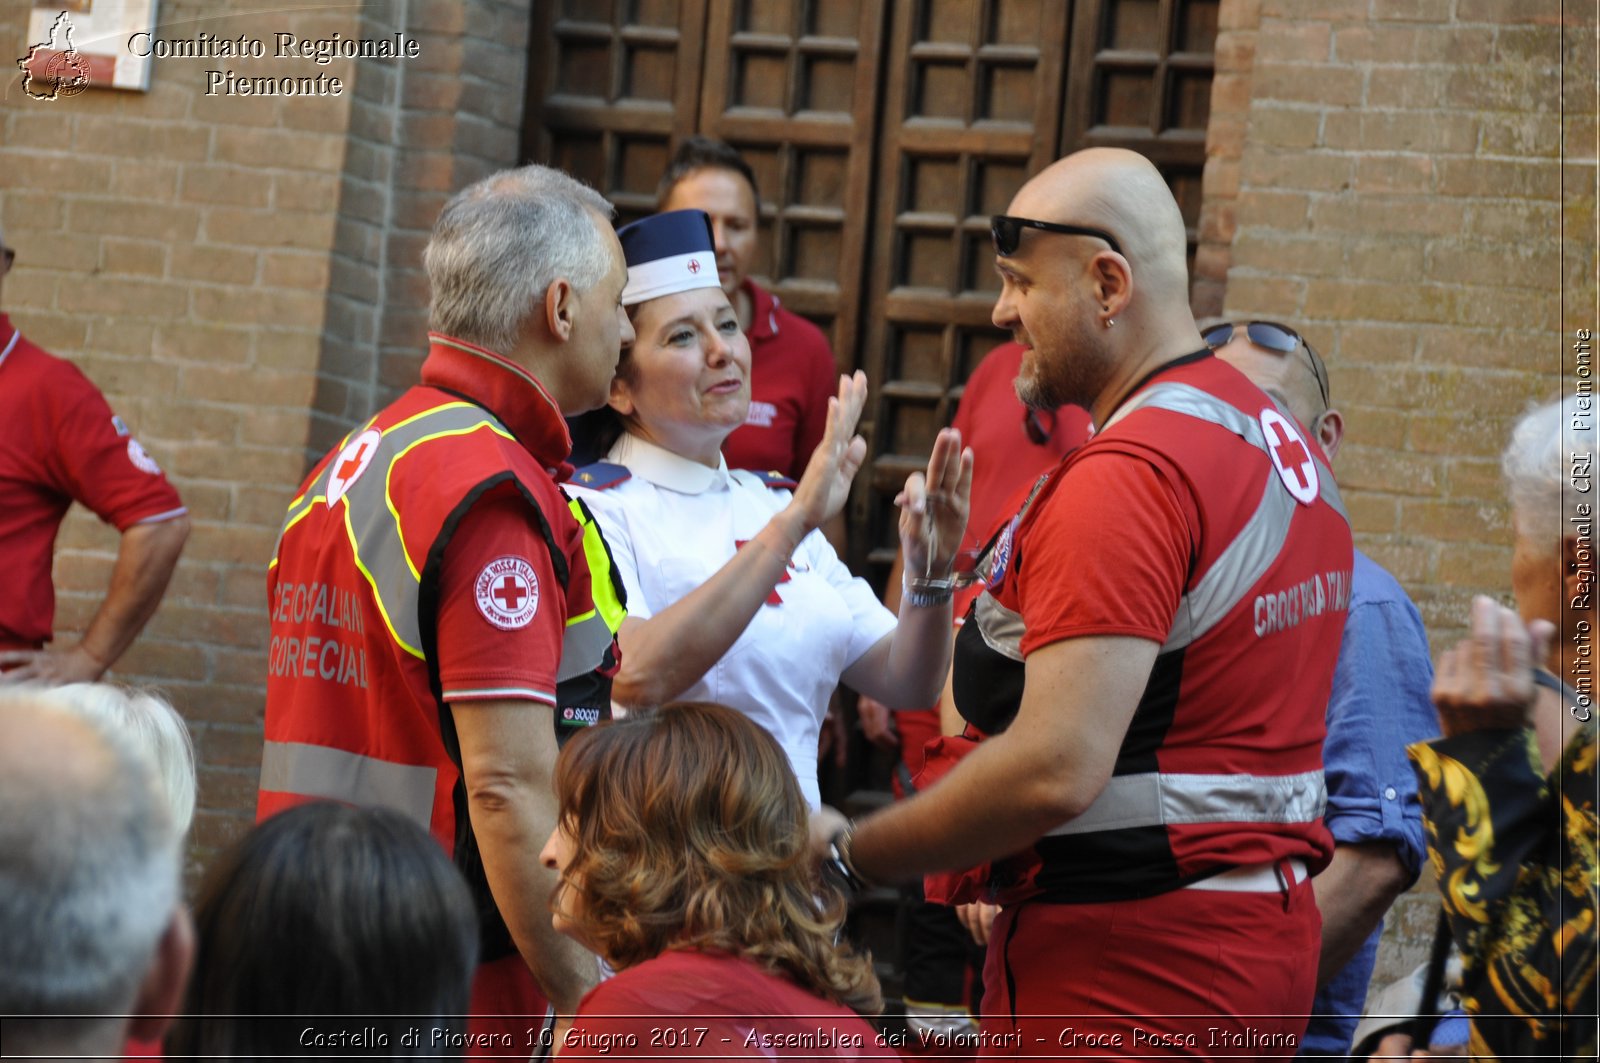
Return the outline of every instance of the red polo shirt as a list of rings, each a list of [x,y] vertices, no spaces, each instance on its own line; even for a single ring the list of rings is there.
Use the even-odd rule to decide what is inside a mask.
[[[88,378],[75,366],[33,345],[0,313],[0,553],[8,579],[8,593],[0,596],[0,648],[37,648],[52,637],[55,598],[52,577],[52,553],[59,526],[72,502],[79,501],[121,532],[134,525],[174,518],[187,512],[177,492]]]

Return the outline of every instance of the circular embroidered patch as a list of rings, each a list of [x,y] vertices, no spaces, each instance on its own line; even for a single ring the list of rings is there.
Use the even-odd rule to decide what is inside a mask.
[[[1310,505],[1318,499],[1320,488],[1320,478],[1316,464],[1296,425],[1273,409],[1265,408],[1258,415],[1269,455],[1280,479],[1292,496],[1302,505]]]
[[[475,596],[480,613],[494,626],[504,630],[513,630],[525,627],[534,618],[538,606],[539,590],[537,577],[531,564],[519,556],[505,556],[494,560],[485,565],[475,583]]]
[[[131,463],[140,470],[150,475],[160,475],[162,470],[156,462],[149,455],[137,440],[130,438],[127,444],[127,455]]]

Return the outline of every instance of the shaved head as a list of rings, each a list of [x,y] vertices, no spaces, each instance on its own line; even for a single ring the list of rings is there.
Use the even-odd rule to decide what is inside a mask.
[[[1162,175],[1145,156],[1125,149],[1095,148],[1077,152],[1050,165],[1026,183],[1014,199],[1009,213],[1053,222],[1104,228],[1117,238],[1134,273],[1139,292],[1161,300],[1177,299],[1188,312],[1187,235],[1180,209]]]
[[[1026,349],[1016,384],[1019,399],[1033,408],[1050,408],[1069,402],[1085,407],[1099,425],[1129,388],[1161,364],[1197,350],[1202,343],[1189,308],[1185,226],[1172,194],[1154,164],[1135,152],[1119,149],[1088,149],[1059,160],[1028,181],[1014,197],[1006,214],[1025,221],[1012,230],[996,229],[996,267],[1003,285],[991,319]]]

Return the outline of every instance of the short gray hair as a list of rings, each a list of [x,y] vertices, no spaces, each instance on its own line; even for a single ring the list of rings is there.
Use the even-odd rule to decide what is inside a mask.
[[[152,691],[129,688],[102,682],[88,682],[36,689],[38,700],[73,713],[103,729],[113,729],[123,732],[150,757],[157,772],[157,779],[168,804],[173,830],[180,843],[191,825],[195,808],[197,786],[193,745],[187,726],[174,707],[165,698]]]
[[[422,259],[431,283],[430,329],[504,354],[516,347],[523,324],[535,303],[557,278],[567,278],[580,293],[595,287],[614,266],[614,252],[604,239],[595,215],[610,220],[615,208],[595,190],[560,171],[536,164],[494,174],[457,193],[443,208]]]
[[[1596,442],[1594,406],[1582,413],[1569,401],[1572,410],[1563,411],[1563,401],[1557,400],[1531,410],[1517,422],[1501,462],[1518,535],[1548,544],[1552,550],[1558,547],[1563,537],[1576,527],[1568,522],[1577,515],[1577,504],[1584,502],[1594,505],[1593,479]],[[1590,483],[1588,489],[1581,492],[1576,489],[1580,475]]]
[[[127,1014],[179,904],[179,860],[177,843],[150,757],[125,733],[67,713],[25,690],[0,693],[0,1014],[107,1016]],[[78,1042],[95,1025],[78,1017],[28,1024],[32,1040]]]

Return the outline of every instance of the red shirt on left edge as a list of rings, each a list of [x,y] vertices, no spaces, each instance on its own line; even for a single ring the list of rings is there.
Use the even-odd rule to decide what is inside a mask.
[[[0,648],[37,648],[52,637],[55,599],[52,578],[52,554],[59,526],[73,500],[81,503],[121,531],[137,524],[174,518],[186,510],[175,489],[93,384],[75,365],[49,354],[26,339],[0,313],[0,557],[4,557],[10,593],[0,596]]]

